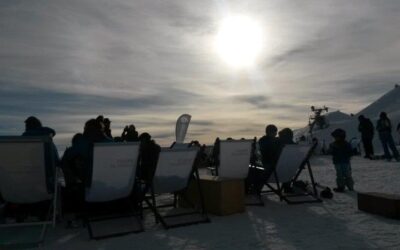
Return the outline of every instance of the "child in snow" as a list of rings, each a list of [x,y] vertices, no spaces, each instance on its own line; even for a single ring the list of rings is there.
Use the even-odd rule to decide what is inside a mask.
[[[338,129],[334,130],[331,134],[335,140],[334,142],[330,144],[329,150],[332,155],[332,159],[336,170],[336,176],[337,188],[333,188],[335,192],[344,192],[345,186],[351,191],[353,191],[354,182],[352,178],[350,159],[352,155],[352,148],[350,143],[346,141],[346,133],[343,129]]]

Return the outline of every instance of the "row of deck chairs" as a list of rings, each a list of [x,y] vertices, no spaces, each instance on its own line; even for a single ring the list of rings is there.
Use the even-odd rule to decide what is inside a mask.
[[[285,201],[289,204],[296,204],[318,202],[322,202],[319,198],[310,162],[310,158],[315,150],[316,145],[297,145],[287,145],[283,148],[276,167],[271,176],[265,183],[263,194],[273,193],[277,195],[281,201]],[[239,179],[244,179],[248,176],[249,168],[256,168],[263,170],[262,164],[256,162],[249,165],[249,160],[253,154],[252,149],[256,148],[254,144],[256,140],[222,140],[220,143],[220,154],[219,165],[212,170],[213,174],[222,178]],[[292,193],[285,193],[282,183],[287,183],[292,185],[298,181],[302,171],[307,169],[310,181],[310,188],[298,190]],[[264,205],[260,196],[258,201],[249,203],[246,205]]]
[[[135,176],[139,153],[139,143],[99,143],[94,145],[93,160],[92,183],[86,190],[85,201],[87,205],[86,218],[90,237],[97,239],[129,233],[143,231],[142,219],[144,210],[135,211],[129,208],[126,212],[114,214],[91,213],[91,207],[113,201],[125,202],[127,208],[131,207],[130,200],[133,187],[137,185]],[[55,226],[57,213],[60,214],[58,192],[58,173],[51,152],[51,140],[46,137],[21,137],[0,137],[0,192],[4,200],[9,203],[26,204],[44,201],[50,201],[48,220],[32,223],[3,224],[2,227],[43,225],[41,236],[37,243],[42,243],[48,224]],[[183,145],[173,148],[163,148],[160,153],[154,177],[149,193],[145,198],[145,203],[154,213],[156,222],[160,222],[165,228],[169,228],[197,223],[210,222],[205,210],[199,182],[199,173],[194,164],[198,149]],[[296,181],[302,170],[307,167],[312,181],[313,191],[302,194],[313,197],[315,201],[319,201],[309,161],[313,148],[308,146],[291,145],[285,147],[272,178],[265,183],[267,188],[288,203],[292,203],[282,190],[280,183],[291,181]],[[220,150],[219,164],[216,168],[215,174],[222,178],[239,179],[246,179],[248,172],[253,140],[243,140],[237,141],[221,141]],[[177,198],[185,198],[185,192],[191,180],[195,180],[200,190],[200,206],[193,205],[191,209],[178,209],[163,211],[168,207],[177,207]],[[117,232],[110,231],[110,222],[124,224],[124,229]]]
[[[93,160],[92,181],[90,187],[86,189],[85,200],[85,216],[90,237],[96,239],[136,232],[143,232],[142,217],[142,210],[135,211],[134,206],[131,202],[131,194],[134,186],[138,184],[135,177],[139,154],[140,143],[95,143],[93,151]],[[6,203],[26,205],[46,201],[51,201],[48,219],[44,221],[29,223],[13,223],[1,224],[0,227],[42,226],[42,232],[36,243],[39,244],[43,241],[48,224],[55,226],[57,213],[60,213],[59,198],[58,171],[51,153],[51,139],[47,137],[18,137],[0,137],[0,193]],[[151,184],[150,195],[145,197],[146,203],[154,213],[157,221],[167,228],[196,223],[209,222],[208,217],[203,207],[196,207],[194,210],[165,215],[162,211],[166,204],[158,205],[157,200],[161,195],[165,202],[167,194],[172,194],[174,198],[173,206],[176,206],[177,195],[185,189],[192,178],[198,178],[198,173],[194,166],[194,162],[198,152],[197,148],[187,148],[175,149],[163,148],[160,153],[154,177]],[[106,206],[110,202],[119,202],[120,207],[133,208],[126,211],[119,211],[115,214],[106,213],[114,206]],[[110,223],[122,225],[122,229],[117,232],[110,231]],[[105,207],[99,210],[98,206]]]

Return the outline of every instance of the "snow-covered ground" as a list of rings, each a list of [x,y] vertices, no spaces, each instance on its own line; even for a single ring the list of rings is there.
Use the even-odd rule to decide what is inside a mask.
[[[326,200],[322,203],[291,205],[281,202],[273,196],[264,196],[265,207],[248,207],[245,213],[225,217],[211,216],[212,223],[202,224],[167,230],[155,225],[152,214],[146,214],[146,232],[113,238],[99,241],[89,240],[87,229],[65,229],[63,225],[58,225],[55,230],[49,230],[44,249],[109,249],[113,250],[128,249],[292,249],[400,249],[400,220],[394,220],[362,212],[357,209],[357,192],[348,192],[341,194],[334,194],[333,200]],[[370,161],[356,156],[352,161],[353,169],[353,176],[356,182],[355,189],[359,191],[370,191],[400,194],[400,162]],[[318,157],[311,160],[316,180],[323,185],[334,187],[335,183],[335,173],[329,157]]]

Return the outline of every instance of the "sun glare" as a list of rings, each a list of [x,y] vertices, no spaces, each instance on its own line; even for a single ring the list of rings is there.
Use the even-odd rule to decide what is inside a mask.
[[[254,66],[262,51],[263,43],[263,34],[261,26],[256,21],[244,16],[233,16],[222,20],[215,40],[215,48],[218,55],[229,65],[236,68],[242,68]]]

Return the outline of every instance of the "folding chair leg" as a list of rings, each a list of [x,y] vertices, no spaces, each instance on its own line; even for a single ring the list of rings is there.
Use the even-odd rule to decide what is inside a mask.
[[[316,188],[316,184],[314,178],[311,168],[309,161],[307,161],[307,166],[309,173],[313,188],[314,195],[317,197],[318,197],[318,193]]]
[[[56,221],[57,205],[59,197],[59,193],[58,178],[58,169],[55,169],[54,191],[53,204],[53,210],[52,225],[54,229],[56,225]]]
[[[199,192],[199,196],[201,207],[201,213],[206,215],[207,217],[207,213],[205,208],[204,199],[203,193],[201,188],[198,170],[196,167],[195,173],[195,177],[197,180],[197,184]]]

